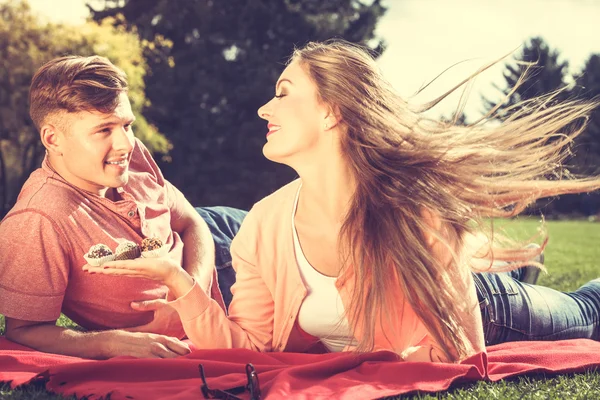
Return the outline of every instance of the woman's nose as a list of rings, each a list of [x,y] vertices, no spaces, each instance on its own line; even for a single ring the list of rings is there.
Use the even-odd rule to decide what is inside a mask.
[[[259,117],[263,119],[268,119],[269,115],[270,117],[270,113],[269,106],[268,108],[269,103],[267,103],[265,104],[259,108],[257,112]]]

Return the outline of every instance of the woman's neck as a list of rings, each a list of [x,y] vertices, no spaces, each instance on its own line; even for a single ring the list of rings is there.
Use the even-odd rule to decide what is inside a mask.
[[[311,165],[298,172],[302,181],[302,186],[298,203],[297,213],[303,217],[310,216],[311,220],[318,220],[325,223],[329,223],[337,225],[341,225],[345,217],[351,201],[355,188],[355,183],[354,176],[346,162],[344,162],[340,159],[331,158],[320,165]]]

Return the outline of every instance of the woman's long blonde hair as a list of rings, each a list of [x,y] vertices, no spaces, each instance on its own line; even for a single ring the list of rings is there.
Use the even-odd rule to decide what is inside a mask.
[[[340,233],[340,249],[354,249],[341,255],[354,269],[357,284],[347,313],[353,330],[363,326],[364,335],[358,338],[358,350],[371,350],[374,344],[374,333],[378,310],[388,310],[390,296],[398,291],[397,283],[409,303],[450,360],[462,359],[471,353],[461,319],[465,305],[458,301],[464,288],[455,286],[446,266],[438,265],[424,239],[424,233],[432,230],[423,217],[424,210],[442,218],[450,252],[460,249],[466,233],[479,230],[485,217],[509,217],[517,214],[536,199],[560,194],[585,192],[600,188],[599,178],[567,179],[561,167],[574,138],[581,133],[594,104],[574,101],[556,102],[556,93],[523,102],[514,107],[514,113],[500,123],[490,125],[488,117],[466,127],[424,117],[421,112],[447,95],[420,109],[406,103],[382,77],[374,60],[367,51],[356,45],[337,40],[323,43],[310,43],[294,52],[289,61],[297,60],[316,84],[320,100],[338,111],[344,133],[341,140],[342,151],[355,175],[356,189]],[[532,252],[504,252],[507,259],[524,261]]]

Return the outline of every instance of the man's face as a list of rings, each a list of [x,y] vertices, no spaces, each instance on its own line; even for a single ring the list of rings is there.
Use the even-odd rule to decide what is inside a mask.
[[[56,162],[61,166],[57,170],[66,181],[81,189],[104,196],[108,188],[116,188],[125,185],[128,181],[128,170],[134,143],[134,137],[131,125],[135,119],[126,93],[122,92],[119,97],[119,104],[112,113],[105,114],[95,111],[83,111],[75,113],[67,113],[61,116],[63,131],[58,127],[60,139],[57,149],[62,155],[56,158]]]

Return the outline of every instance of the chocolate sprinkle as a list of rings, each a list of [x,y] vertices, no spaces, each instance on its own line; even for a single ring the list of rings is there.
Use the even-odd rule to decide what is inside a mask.
[[[107,246],[103,244],[97,244],[93,246],[92,246],[89,251],[87,255],[89,258],[93,258],[97,259],[112,255],[113,253],[108,246]]]
[[[161,248],[163,244],[161,240],[157,238],[144,238],[140,246],[142,251],[150,251]]]

